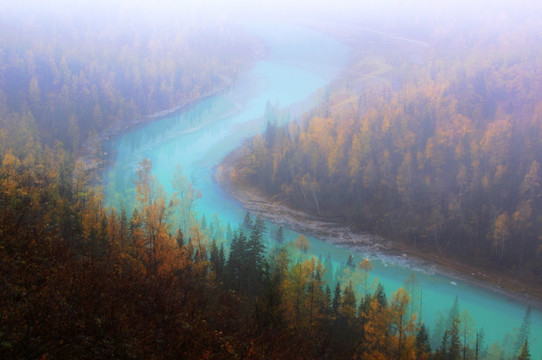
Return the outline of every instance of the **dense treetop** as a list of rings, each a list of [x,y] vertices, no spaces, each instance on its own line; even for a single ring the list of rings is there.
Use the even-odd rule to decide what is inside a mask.
[[[132,214],[104,208],[101,196],[91,191],[83,195],[72,182],[63,153],[51,154],[51,170],[45,173],[22,168],[5,156],[0,173],[0,231],[1,280],[0,295],[0,354],[5,358],[165,358],[269,358],[298,359],[330,358],[389,359],[492,359],[503,354],[512,356],[516,350],[523,360],[529,358],[530,310],[526,312],[520,331],[511,332],[515,349],[484,342],[483,330],[476,328],[467,312],[456,302],[449,311],[441,315],[434,329],[428,329],[419,316],[422,310],[417,300],[419,289],[415,278],[407,279],[404,286],[387,298],[381,285],[366,282],[372,267],[368,260],[334,265],[327,259],[324,264],[317,258],[306,253],[303,238],[273,246],[261,216],[254,219],[248,213],[243,227],[233,230],[216,219],[209,221],[192,215],[183,230],[177,226],[187,210],[178,194],[168,198],[151,174],[152,164],[147,160],[141,161],[137,183],[137,205]]]

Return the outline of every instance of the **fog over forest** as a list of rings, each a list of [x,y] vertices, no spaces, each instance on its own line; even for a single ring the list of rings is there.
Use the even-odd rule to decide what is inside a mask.
[[[0,1],[0,358],[11,359],[172,359],[327,359],[542,360],[542,1],[532,0],[366,0],[165,0]]]

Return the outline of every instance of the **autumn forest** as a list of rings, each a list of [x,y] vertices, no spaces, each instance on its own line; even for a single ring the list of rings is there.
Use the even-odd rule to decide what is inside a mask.
[[[402,12],[398,3],[391,13],[369,4],[366,12],[344,0],[353,11],[339,15],[326,1],[300,2],[286,14],[266,2],[257,10],[241,0],[226,5],[203,1],[145,3],[139,2],[82,2],[76,6],[57,0],[45,7],[26,0],[22,5],[0,3],[0,357],[6,359],[428,359],[443,360],[538,359],[542,354],[539,326],[542,278],[542,32],[538,27],[540,5],[528,13],[516,7],[487,9],[478,4],[469,16],[435,5],[423,10],[415,0],[410,11]],[[262,127],[209,167],[224,171],[212,184],[226,194],[252,194],[315,219],[335,222],[355,233],[368,233],[398,244],[401,259],[425,255],[446,259],[438,273],[453,290],[470,274],[448,277],[446,263],[468,265],[493,280],[499,276],[515,279],[515,288],[467,280],[467,285],[513,304],[515,324],[483,321],[469,305],[469,296],[442,297],[438,314],[428,314],[432,295],[424,280],[436,275],[398,264],[399,284],[386,278],[382,258],[356,250],[355,246],[323,252],[308,224],[302,232],[262,211],[253,212],[235,200],[237,223],[201,209],[203,172],[177,165],[168,170],[169,184],[159,181],[155,143],[141,145],[149,156],[136,159],[131,196],[112,206],[107,189],[107,171],[116,162],[113,140],[169,116],[183,114],[215,97],[235,104],[215,122],[250,108],[251,95],[273,82],[259,73],[249,82],[248,74],[270,58],[292,74],[287,66],[316,72],[317,65],[279,59],[272,37],[256,36],[246,18],[287,23],[287,31],[312,32],[337,47],[349,48],[343,69],[320,60],[334,75],[289,105],[270,98],[246,124],[228,126]],[[204,122],[179,131],[180,143],[194,134],[211,143]],[[245,100],[229,94],[248,83]],[[297,44],[285,50],[294,53],[307,44]],[[206,153],[193,158],[205,165]]]
[[[437,251],[514,270],[540,284],[542,273],[542,219],[538,215],[542,209],[540,184],[542,153],[542,109],[539,91],[542,87],[540,37],[526,38],[519,44],[501,35],[489,43],[476,39],[473,51],[465,50],[456,56],[435,52],[424,65],[412,64],[400,70],[401,88],[394,91],[384,86],[356,95],[340,89],[326,93],[322,104],[301,122],[277,126],[281,110],[269,103],[266,113],[267,128],[264,134],[255,138],[232,172],[236,181],[256,186],[267,194],[284,199],[291,205],[317,215],[345,221],[363,230],[373,231]]]

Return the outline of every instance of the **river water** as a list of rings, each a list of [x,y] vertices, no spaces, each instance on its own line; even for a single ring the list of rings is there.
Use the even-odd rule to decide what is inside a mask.
[[[181,112],[131,130],[104,144],[104,149],[112,154],[111,164],[104,172],[104,189],[107,205],[118,207],[122,204],[130,209],[130,200],[135,198],[135,181],[138,164],[143,158],[152,159],[153,174],[169,193],[174,169],[180,164],[196,189],[201,190],[202,198],[198,200],[196,211],[210,219],[214,213],[224,222],[236,226],[242,221],[245,211],[242,205],[214,182],[212,177],[215,166],[246,139],[262,131],[265,127],[263,116],[267,101],[278,102],[284,109],[294,105],[297,112],[310,109],[314,102],[309,100],[337,76],[346,63],[349,55],[349,49],[333,39],[316,31],[284,24],[248,25],[249,30],[261,38],[266,46],[266,56],[239,78],[228,92],[204,100]],[[368,255],[375,265],[371,275],[381,281],[389,295],[397,290],[412,273],[416,275],[422,295],[423,307],[422,320],[432,329],[439,313],[446,315],[457,296],[461,310],[467,308],[478,329],[483,327],[488,345],[498,340],[508,348],[514,341],[514,330],[519,328],[526,309],[525,305],[505,295],[434,271],[431,267],[421,268],[415,262],[402,257],[391,257],[376,253],[365,253],[364,249],[350,249],[336,246],[310,236],[313,254],[324,257],[330,254],[335,264],[345,262],[351,252],[355,253],[356,261]],[[530,343],[533,359],[542,359],[542,311],[533,310]],[[288,238],[295,238],[297,233],[286,230]],[[270,240],[269,247],[277,246]]]

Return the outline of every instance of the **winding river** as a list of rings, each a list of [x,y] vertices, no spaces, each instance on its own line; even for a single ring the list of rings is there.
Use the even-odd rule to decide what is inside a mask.
[[[283,108],[289,107],[298,112],[308,110],[315,103],[310,99],[335,78],[348,61],[349,49],[333,39],[316,31],[284,24],[249,25],[249,29],[266,43],[267,56],[239,78],[228,92],[204,100],[184,111],[131,130],[104,144],[104,149],[112,154],[111,163],[104,173],[104,189],[107,205],[118,207],[122,200],[136,198],[134,181],[139,161],[144,158],[152,159],[153,174],[169,193],[175,165],[180,164],[196,189],[203,194],[196,207],[198,214],[206,214],[208,219],[215,213],[224,222],[236,226],[242,221],[245,211],[241,203],[234,199],[213,181],[213,172],[216,165],[245,139],[263,131],[265,125],[262,119],[267,101],[278,101]],[[439,313],[446,315],[457,297],[461,309],[467,308],[478,329],[483,327],[487,345],[499,341],[508,348],[514,343],[514,331],[520,327],[526,309],[526,305],[498,292],[418,266],[403,257],[392,257],[371,253],[370,257],[375,266],[370,275],[382,282],[388,294],[398,289],[411,274],[415,274],[423,295],[423,321],[433,329]],[[339,247],[310,236],[312,253],[324,257],[330,254],[335,264],[346,261],[350,252],[355,252],[356,260],[368,255],[363,250]],[[532,359],[542,359],[542,311],[533,308],[530,342]],[[295,232],[286,230],[288,238],[295,238]],[[270,247],[277,245],[271,242]]]

